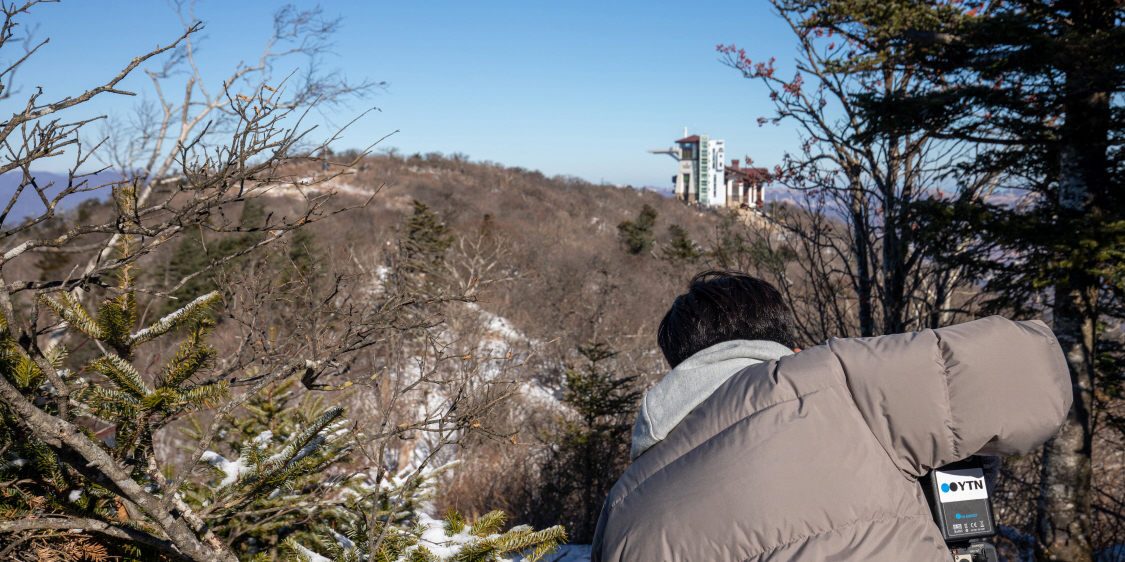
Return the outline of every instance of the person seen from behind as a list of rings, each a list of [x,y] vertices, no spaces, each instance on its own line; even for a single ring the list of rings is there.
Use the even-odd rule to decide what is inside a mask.
[[[672,370],[644,396],[634,429],[630,465],[606,499],[592,545],[592,562],[643,561],[817,562],[861,560],[867,562],[947,562],[950,557],[917,480],[933,469],[975,455],[1022,456],[1056,434],[1073,402],[1071,384],[1063,354],[1051,330],[1040,321],[1017,322],[995,316],[938,329],[868,338],[834,339],[802,351],[796,348],[793,315],[776,289],[767,282],[740,273],[709,271],[692,278],[688,292],[676,299],[660,324],[657,340]]]

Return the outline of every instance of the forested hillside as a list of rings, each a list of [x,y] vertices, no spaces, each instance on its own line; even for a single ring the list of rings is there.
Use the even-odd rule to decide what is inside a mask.
[[[386,85],[319,67],[344,19],[287,5],[277,10],[260,57],[232,63],[221,77],[201,69],[195,56],[202,28],[191,3],[173,1],[183,32],[93,83],[66,90],[19,89],[14,71],[39,64],[37,40],[21,34],[40,1],[0,5],[0,43],[13,62],[0,72],[0,99],[23,96],[0,131],[0,560],[402,562],[541,560],[562,542],[589,543],[606,494],[629,463],[630,435],[642,396],[669,368],[654,340],[660,317],[696,272],[714,269],[742,271],[774,283],[794,315],[797,343],[805,349],[835,337],[871,337],[940,328],[992,314],[1047,322],[1064,352],[1074,405],[1056,436],[1025,456],[1004,458],[994,496],[1000,557],[1012,561],[1120,562],[1125,546],[1125,180],[1121,149],[1123,5],[1108,1],[1027,3],[770,0],[776,17],[798,47],[796,75],[784,76],[751,49],[719,44],[720,59],[754,84],[773,112],[757,123],[792,125],[799,138],[767,175],[773,192],[761,212],[691,206],[657,191],[604,185],[440,153],[409,155],[377,146],[343,151],[341,129],[316,139],[305,117],[368,99]],[[132,115],[109,119],[83,113],[91,100],[137,95],[122,88],[143,73],[144,91]],[[284,77],[296,58],[314,67]]]
[[[295,333],[330,326],[332,320],[313,321],[307,311],[313,299],[344,295],[357,306],[387,307],[386,295],[409,285],[435,303],[372,348],[375,353],[300,386],[277,388],[277,407],[287,410],[318,394],[340,403],[354,420],[380,419],[406,428],[386,450],[382,461],[391,472],[459,463],[440,472],[436,512],[453,509],[474,519],[500,508],[516,522],[543,528],[562,523],[573,541],[589,541],[603,497],[627,464],[629,436],[640,394],[664,374],[668,368],[655,342],[655,330],[664,311],[694,273],[707,268],[740,267],[782,285],[800,319],[821,331],[803,330],[802,346],[815,345],[835,321],[855,327],[857,312],[855,299],[838,295],[835,312],[819,309],[814,296],[820,283],[800,231],[791,226],[804,211],[791,204],[769,207],[767,221],[685,204],[652,191],[591,184],[580,180],[438,154],[403,156],[393,151],[364,157],[347,169],[326,162],[354,160],[356,153],[322,154],[327,160],[289,163],[282,174],[287,180],[263,185],[257,198],[219,208],[217,214],[249,231],[225,234],[198,227],[138,261],[135,276],[142,321],[174,310],[184,301],[216,289],[232,301],[247,301],[246,291],[262,291],[256,301]],[[409,419],[433,420],[431,408],[448,398],[441,386],[456,371],[470,387],[481,381],[511,380],[514,384],[494,406],[481,411],[483,425],[461,435],[429,433]],[[1009,461],[997,507],[1001,518],[1027,519],[1034,510],[1035,457]],[[380,385],[356,380],[351,372],[384,372],[390,380],[428,372],[445,381],[386,410],[379,406]],[[53,236],[79,224],[108,219],[117,214],[112,201],[91,200],[35,227],[33,234]],[[92,253],[14,259],[5,270],[23,278],[48,279],[87,261]],[[287,234],[255,228],[279,217],[301,216],[312,202],[330,202],[334,215]],[[213,337],[220,354],[241,348],[247,319],[218,312]],[[1120,473],[1120,448],[1103,440],[1097,445],[1097,481],[1109,498]],[[199,421],[175,421],[155,436],[157,451],[174,459]],[[274,233],[281,235],[276,246],[237,257]],[[142,355],[155,362],[174,349],[166,346]],[[235,438],[224,455],[237,457],[241,443]],[[353,458],[337,470],[371,465]],[[179,280],[210,265],[214,268],[181,284]],[[95,350],[78,346],[71,355],[81,358]],[[973,318],[969,305],[953,321]],[[259,547],[243,542],[248,553]]]
[[[435,154],[402,157],[393,153],[365,157],[347,169],[326,163],[354,159],[355,154],[323,155],[327,160],[290,163],[279,174],[289,180],[260,184],[255,198],[217,207],[215,218],[137,260],[130,279],[136,291],[138,321],[145,324],[212,290],[224,295],[210,337],[219,358],[245,352],[248,325],[284,323],[289,342],[349,321],[340,309],[410,307],[388,295],[408,287],[433,303],[387,320],[390,333],[371,346],[374,351],[299,387],[288,385],[270,395],[281,413],[304,403],[310,390],[342,405],[350,418],[369,422],[382,416],[403,430],[381,461],[392,473],[459,461],[459,467],[444,472],[438,512],[453,507],[473,519],[502,508],[516,521],[544,527],[564,523],[573,540],[588,541],[605,494],[627,462],[629,435],[640,393],[663,375],[667,367],[655,343],[655,329],[664,311],[694,273],[716,262],[706,249],[719,238],[748,235],[734,215],[687,205],[651,191],[590,184],[581,180]],[[430,434],[412,419],[433,420],[434,393],[448,400],[447,376],[461,376],[468,387],[498,378],[517,383],[466,434]],[[120,212],[115,201],[92,200],[32,227],[28,236],[58,236],[84,223],[112,220]],[[32,279],[53,279],[88,262],[96,253],[82,252],[44,256],[28,254],[7,264],[9,275]],[[207,410],[187,419],[174,420],[153,436],[158,454],[182,463],[184,440],[212,420]],[[422,375],[425,390],[381,409],[379,381],[355,381],[353,373],[366,370],[393,380]],[[301,216],[321,203],[334,214],[291,232],[272,231],[262,225]],[[137,356],[140,363],[160,362],[176,348],[159,344]],[[97,348],[63,337],[73,347],[71,360],[94,360]],[[222,308],[246,305],[257,309],[250,319]],[[233,459],[242,445],[235,439],[217,453]],[[615,405],[609,410],[585,407],[608,398]],[[371,466],[355,458],[334,470]],[[214,232],[219,224],[239,225],[234,233]],[[251,249],[274,235],[277,241],[257,252]],[[112,429],[97,422],[92,429]]]

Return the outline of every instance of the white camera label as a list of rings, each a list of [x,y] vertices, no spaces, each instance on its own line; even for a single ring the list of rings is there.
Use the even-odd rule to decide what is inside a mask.
[[[939,490],[939,499],[941,503],[947,503],[970,500],[987,499],[987,492],[982,468],[972,468],[971,469],[949,470],[945,471],[939,470],[933,471]]]

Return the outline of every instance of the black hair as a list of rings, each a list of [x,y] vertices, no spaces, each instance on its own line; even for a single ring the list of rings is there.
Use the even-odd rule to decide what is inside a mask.
[[[692,355],[710,346],[730,340],[770,340],[792,348],[796,347],[793,316],[778,290],[768,282],[739,272],[710,270],[695,275],[688,284],[688,293],[678,296],[660,323],[657,339],[667,361],[673,368]]]

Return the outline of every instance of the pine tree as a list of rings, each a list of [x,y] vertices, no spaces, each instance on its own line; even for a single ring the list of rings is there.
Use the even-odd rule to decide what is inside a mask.
[[[369,559],[369,530],[376,536],[387,530],[375,560],[478,560],[482,562],[501,560],[500,555],[532,550],[541,556],[566,538],[561,526],[537,532],[528,527],[517,527],[500,534],[505,514],[493,511],[468,527],[461,515],[451,512],[444,521],[435,521],[425,512],[438,492],[441,477],[460,463],[425,468],[415,475],[411,469],[383,475],[350,471],[352,446],[351,424],[337,405],[350,395],[343,392],[329,402],[322,393],[296,396],[297,382],[291,380],[270,386],[244,405],[244,414],[227,420],[218,431],[227,455],[209,449],[203,457],[211,475],[206,481],[191,483],[184,489],[185,501],[243,560],[324,560],[326,555],[339,562],[350,562]],[[205,428],[195,415],[182,433],[196,443]],[[454,554],[438,558],[431,550],[446,552],[452,547]]]
[[[578,352],[587,362],[581,367],[567,366],[563,402],[572,409],[577,419],[563,420],[559,434],[545,436],[552,445],[552,455],[542,468],[544,485],[540,491],[540,510],[531,519],[540,524],[549,521],[563,522],[577,542],[587,542],[592,538],[604,499],[629,462],[629,439],[641,393],[636,387],[637,376],[619,377],[603,364],[617,354],[600,342],[589,342],[578,347]]]
[[[350,496],[362,494],[361,482],[342,470],[355,443],[349,436],[350,425],[338,403],[349,395],[344,393],[328,403],[323,394],[306,394],[300,401],[294,398],[295,380],[288,380],[269,387],[245,403],[242,415],[226,419],[219,431],[222,446],[218,443],[201,458],[212,476],[206,481],[189,483],[184,489],[185,502],[241,557],[265,554],[276,560],[278,545],[289,537],[307,541],[316,534],[307,523],[310,514],[315,513],[319,521],[329,525],[350,520],[343,508]],[[181,430],[194,444],[202,438],[205,428],[197,416],[192,416],[188,427]],[[326,478],[325,472],[335,466],[340,472]],[[224,456],[214,449],[225,449],[238,454]],[[194,447],[184,447],[187,453]]]
[[[450,228],[438,219],[437,215],[425,204],[417,200],[413,200],[413,214],[405,220],[400,229],[401,236],[400,245],[400,257],[403,268],[410,273],[432,273],[440,270],[444,261],[444,255],[454,241]]]
[[[264,239],[264,233],[256,231],[252,231],[234,235],[225,236],[206,247],[201,239],[202,233],[197,232],[183,238],[168,263],[168,280],[173,283],[207,268],[216,261],[236,254],[254,246]],[[192,278],[170,294],[178,300],[166,300],[161,311],[166,314],[176,309],[178,303],[185,302],[197,295],[218,290],[218,284],[213,274],[207,273]],[[244,228],[259,228],[264,224],[265,215],[263,206],[253,201],[247,201],[243,206],[239,224]],[[303,233],[305,229],[299,229],[297,233]]]
[[[668,229],[671,239],[668,245],[662,249],[662,259],[676,263],[696,263],[704,256],[704,252],[689,236],[686,230],[681,226],[677,224],[671,224]]]
[[[652,247],[655,241],[653,233],[658,212],[648,204],[644,204],[635,221],[623,221],[617,225],[619,236],[627,252],[634,255],[639,255],[644,253]]]
[[[116,295],[102,301],[92,316],[72,292],[40,300],[68,325],[70,331],[95,342],[105,351],[76,369],[66,369],[69,353],[62,342],[43,352],[65,381],[79,389],[70,396],[79,413],[95,422],[86,426],[87,437],[130,471],[136,483],[159,488],[158,474],[150,474],[153,432],[181,414],[207,407],[229,393],[226,382],[197,380],[210,366],[215,351],[205,341],[211,325],[209,310],[221,298],[216,292],[204,295],[137,332],[136,267],[128,263],[117,270]],[[125,524],[141,530],[152,531],[142,515],[134,514],[113,490],[91,480],[61,461],[49,447],[26,431],[6,407],[0,406],[1,431],[8,440],[7,458],[0,460],[0,477],[14,484],[0,491],[0,509],[6,517],[33,512],[41,516],[53,514],[97,520],[116,525]],[[54,395],[54,388],[47,382],[39,366],[31,360],[5,329],[0,337],[0,373],[29,397]],[[177,332],[186,333],[176,354],[151,374],[135,362],[138,347]],[[146,545],[118,538],[100,537],[84,540],[101,552],[127,560],[155,560],[164,556]],[[67,552],[57,535],[44,541],[45,552]],[[136,240],[126,234],[120,244],[120,255],[130,255]],[[118,196],[127,212],[131,192],[126,191]],[[98,426],[106,427],[95,435]]]
[[[1038,517],[1033,526],[1040,559],[1091,561],[1097,514],[1092,458],[1100,389],[1096,363],[1105,346],[1101,325],[1106,314],[1125,318],[1125,203],[1119,139],[1125,127],[1119,93],[1125,85],[1125,29],[1121,25],[1125,9],[1119,1],[1101,0],[1013,2],[913,2],[888,8],[855,1],[833,3],[838,22],[887,18],[915,24],[893,39],[906,46],[894,64],[920,68],[932,86],[901,95],[866,94],[864,119],[872,131],[916,131],[973,145],[979,155],[961,165],[961,171],[995,178],[1032,195],[1019,205],[995,205],[967,195],[930,207],[935,214],[955,216],[967,230],[978,234],[976,251],[969,263],[991,298],[990,309],[1026,316],[1049,316],[1070,368],[1075,405],[1057,436],[1045,445]],[[1107,546],[1121,541],[1108,537]]]
[[[330,529],[319,549],[330,554],[332,562],[357,562],[368,560],[379,562],[503,562],[509,560],[508,556],[520,554],[525,562],[539,561],[567,539],[566,534],[560,525],[537,531],[526,525],[516,526],[502,532],[506,517],[502,511],[492,511],[470,523],[460,514],[452,510],[442,519],[434,519],[422,513],[418,513],[418,522],[413,528],[395,528],[390,531],[373,557],[362,528],[346,528],[343,534]],[[322,562],[329,559],[292,538],[284,543],[294,560],[302,562]]]
[[[202,270],[209,265],[210,260],[203,244],[197,237],[195,232],[182,238],[175,251],[167,264],[168,280],[174,283],[187,276]],[[190,295],[197,295],[215,290],[217,286],[211,276],[205,274],[195,276],[178,289],[170,294],[177,300],[167,300],[164,305],[165,313],[177,308],[176,303],[181,302]]]
[[[70,397],[79,415],[91,421],[83,424],[88,438],[129,471],[134,481],[159,495],[166,483],[153,455],[153,434],[174,419],[207,408],[229,395],[227,382],[209,377],[216,351],[206,341],[212,327],[211,308],[222,298],[218,292],[207,293],[138,331],[137,267],[129,262],[118,268],[114,295],[101,301],[92,315],[72,292],[40,300],[76,334],[95,342],[103,352],[75,369],[67,370],[68,352],[62,342],[43,352],[67,384],[78,389]],[[311,399],[296,413],[279,407],[278,393],[284,393],[295,384],[290,381],[275,392],[252,398],[246,405],[248,417],[231,419],[231,446],[241,454],[233,462],[210,450],[200,459],[219,481],[208,483],[187,481],[175,500],[184,517],[203,535],[227,536],[236,530],[250,539],[276,532],[279,525],[304,521],[314,512],[345,517],[312,498],[324,489],[321,471],[345,458],[352,444],[341,407]],[[82,475],[26,430],[6,407],[0,406],[0,436],[10,443],[0,461],[0,475],[15,485],[0,489],[0,514],[8,518],[30,513],[85,518],[158,534],[143,514],[128,506],[114,490]],[[5,330],[0,331],[0,374],[30,397],[52,395],[53,389],[39,368]],[[164,555],[144,544],[123,538],[100,536],[80,542],[89,553],[97,551],[126,560],[160,560]],[[164,363],[150,369],[136,361],[140,346],[182,333],[179,349]],[[43,556],[62,555],[76,548],[57,535],[45,535]],[[128,187],[115,194],[123,216],[129,216],[134,195]],[[136,238],[124,234],[119,242],[118,256],[133,255]],[[251,529],[238,526],[249,518],[254,525]],[[293,512],[297,517],[278,517]]]

